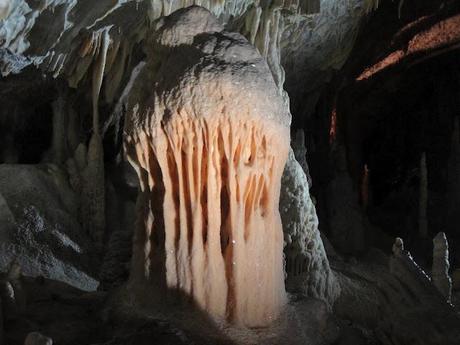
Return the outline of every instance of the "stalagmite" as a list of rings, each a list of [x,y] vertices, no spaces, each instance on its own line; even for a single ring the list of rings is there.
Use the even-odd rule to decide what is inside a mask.
[[[450,301],[451,297],[452,285],[452,281],[449,275],[449,255],[448,244],[447,239],[445,233],[441,232],[434,237],[433,242],[433,256],[432,275],[432,279],[433,283],[442,295],[446,297],[447,301]]]
[[[102,84],[110,41],[109,32],[110,26],[101,31],[95,40],[97,47],[93,49],[99,52],[98,58],[93,67],[92,89],[93,133],[89,143],[87,159],[87,166],[83,174],[82,211],[82,218],[85,228],[94,239],[101,241],[104,235],[105,229],[105,188],[104,165],[104,152],[99,127],[99,113],[98,104],[100,92]]]
[[[423,152],[420,161],[420,169],[419,167],[420,175],[419,200],[419,234],[422,238],[428,236],[428,228],[427,213],[428,191],[428,182],[427,171],[426,158],[426,154],[427,153]]]
[[[310,175],[307,159],[307,150],[305,144],[305,134],[302,129],[298,129],[292,142],[292,148],[294,152],[295,158],[299,163],[303,170],[307,178],[309,188],[313,187],[312,186],[312,179]]]
[[[278,206],[281,176],[288,152],[290,115],[284,105],[266,62],[241,35],[225,32],[209,12],[199,7],[191,7],[176,12],[159,23],[147,52],[147,63],[139,75],[128,99],[125,132],[125,148],[129,159],[137,171],[141,186],[139,198],[139,224],[135,234],[130,282],[134,291],[157,291],[172,290],[191,297],[199,307],[215,317],[223,317],[236,324],[248,326],[266,326],[277,316],[286,300],[283,270],[283,235]]]
[[[330,308],[340,293],[340,287],[331,269],[318,228],[318,217],[309,193],[307,178],[300,164],[296,160],[291,149],[283,175],[280,199],[280,212],[282,220],[285,241],[286,275],[286,289],[290,292],[305,294],[325,301]]]

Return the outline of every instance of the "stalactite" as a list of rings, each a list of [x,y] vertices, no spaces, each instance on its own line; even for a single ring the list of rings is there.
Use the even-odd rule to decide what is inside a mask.
[[[139,176],[141,187],[139,199],[139,227],[135,233],[132,267],[130,281],[134,288],[147,284],[191,296],[196,304],[211,315],[245,326],[265,326],[277,317],[286,299],[283,280],[282,229],[278,206],[281,176],[289,145],[289,117],[265,61],[241,36],[221,32],[216,41],[213,32],[222,30],[215,18],[202,8],[192,7],[173,14],[159,31],[160,50],[148,53],[147,64],[141,72],[130,96],[126,128],[126,151]],[[205,42],[195,43],[190,33],[206,38]],[[155,62],[160,53],[167,54],[161,65]],[[190,59],[182,59],[184,52],[194,51],[198,54],[189,54]],[[151,103],[151,95],[155,95],[155,107]],[[152,88],[150,94],[145,92],[146,87]]]
[[[428,235],[427,207],[428,197],[428,181],[426,161],[426,154],[427,153],[423,152],[420,159],[419,173],[420,173],[419,198],[419,235],[422,237],[427,237]]]
[[[99,113],[98,104],[100,92],[102,84],[110,41],[109,31],[110,27],[103,30],[96,39],[96,47],[91,48],[98,51],[98,58],[93,67],[92,90],[93,130],[88,149],[87,160],[87,166],[83,173],[82,210],[84,227],[95,240],[102,241],[105,230],[105,187],[104,164],[104,153],[101,135],[99,129]]]
[[[433,242],[433,256],[432,275],[432,279],[433,283],[436,287],[446,299],[449,303],[451,299],[452,281],[449,275],[449,257],[448,242],[445,233],[441,232],[434,237]]]
[[[126,62],[130,53],[131,45],[126,41],[122,41],[116,45],[118,45],[117,53],[107,75],[105,79],[105,98],[107,102],[111,103],[114,99],[126,69]]]
[[[98,106],[99,96],[102,85],[107,58],[107,53],[109,48],[110,40],[109,32],[111,27],[108,27],[103,30],[99,37],[100,42],[98,49],[99,53],[98,56],[98,60],[93,68],[92,88],[93,122],[93,133],[99,133],[99,111]]]

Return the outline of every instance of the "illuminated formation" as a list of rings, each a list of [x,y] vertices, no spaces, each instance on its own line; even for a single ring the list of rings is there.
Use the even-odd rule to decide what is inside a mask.
[[[245,326],[265,326],[277,316],[286,299],[283,269],[283,235],[278,207],[281,177],[289,148],[289,115],[266,64],[257,51],[240,35],[225,32],[208,11],[198,7],[178,11],[160,22],[147,52],[147,63],[136,81],[128,101],[125,148],[129,159],[138,172],[142,190],[139,199],[139,225],[135,235],[131,277],[131,284],[156,291],[174,290],[191,297],[198,306],[214,316]]]

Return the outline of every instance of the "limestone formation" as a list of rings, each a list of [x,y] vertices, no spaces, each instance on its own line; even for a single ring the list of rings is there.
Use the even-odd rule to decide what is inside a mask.
[[[87,165],[82,174],[82,193],[81,206],[82,212],[81,217],[84,227],[94,240],[102,241],[105,230],[105,184],[104,169],[103,152],[102,139],[98,132],[94,132],[91,138],[89,145],[87,157]]]
[[[284,251],[286,260],[285,268],[286,272],[286,289],[291,292],[297,292],[323,300],[331,307],[340,292],[340,288],[330,267],[318,228],[318,220],[315,207],[310,197],[306,175],[299,163],[295,159],[293,151],[291,150],[283,173],[280,200],[280,212],[283,224],[285,247]]]
[[[78,199],[66,180],[66,173],[56,166],[52,165],[17,165],[1,164],[0,169],[0,242],[0,271],[7,271],[12,261],[16,260],[20,266],[23,274],[27,276],[42,276],[46,278],[59,280],[84,290],[95,290],[98,283],[94,278],[96,269],[95,265],[90,263],[89,249],[92,243],[85,234],[78,221]]]
[[[27,335],[27,336],[25,340],[24,345],[53,345],[53,340],[50,338],[45,336],[38,332],[32,332]]]
[[[224,31],[209,12],[198,6],[176,12],[159,23],[147,51],[147,63],[139,75],[129,97],[125,147],[129,159],[137,171],[141,186],[139,201],[139,225],[135,232],[131,278],[131,284],[149,283],[191,296],[198,306],[215,317],[224,317],[235,323],[248,326],[265,326],[277,316],[286,300],[283,277],[282,229],[278,206],[281,176],[288,152],[290,115],[282,100],[266,62],[242,36]]]
[[[312,179],[310,175],[307,159],[307,150],[305,144],[305,132],[301,129],[297,129],[295,136],[292,141],[292,148],[294,152],[295,158],[302,168],[307,178],[308,184],[310,189],[312,186]]]
[[[448,244],[447,239],[445,233],[439,232],[433,240],[433,256],[432,275],[432,279],[433,283],[442,295],[446,297],[447,301],[450,301],[451,297],[452,287],[452,281],[449,275],[449,255]]]

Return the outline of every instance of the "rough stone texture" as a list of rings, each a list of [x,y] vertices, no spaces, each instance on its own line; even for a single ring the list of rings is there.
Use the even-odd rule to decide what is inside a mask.
[[[277,316],[286,299],[283,280],[282,231],[278,208],[280,181],[288,150],[290,115],[283,102],[266,62],[241,35],[225,32],[208,11],[197,6],[175,12],[158,23],[157,31],[147,49],[147,64],[139,75],[128,101],[128,118],[125,129],[127,155],[138,173],[141,184],[139,222],[134,241],[132,282],[154,281],[193,297],[198,306],[215,316],[225,317],[234,322],[248,326],[264,326]]]
[[[433,283],[443,296],[445,296],[447,301],[451,300],[452,285],[452,281],[449,275],[449,248],[447,240],[445,233],[439,232],[433,240],[433,262],[431,274]]]
[[[23,277],[22,282],[26,297],[27,303],[25,307],[19,314],[9,316],[6,322],[5,333],[5,345],[24,345],[28,334],[38,332],[47,337],[31,336],[31,341],[44,341],[47,345],[47,338],[52,339],[55,344],[67,345],[78,344],[94,344],[98,342],[105,329],[100,317],[103,305],[104,294],[96,292],[88,292],[77,289],[64,283],[40,277],[35,278]]]
[[[24,274],[34,276],[40,275],[62,281],[87,290],[94,290],[98,282],[92,277],[87,249],[91,246],[88,240],[84,235],[77,219],[77,200],[67,183],[65,175],[60,169],[53,165],[30,166],[22,165],[0,165],[0,225],[2,223],[0,255],[0,270],[5,271],[11,262],[16,258]]]
[[[111,235],[101,269],[99,290],[110,290],[120,286],[128,280],[129,272],[129,266],[132,255],[132,232],[126,231],[117,231]]]
[[[342,67],[350,53],[358,33],[361,21],[365,14],[375,8],[378,1],[360,0],[347,1],[321,0],[321,12],[308,16],[285,16],[281,40],[282,46],[281,64],[286,72],[286,80],[285,87],[291,99],[292,112],[297,117],[307,118],[313,114],[317,101],[320,95],[321,86],[331,80],[334,71]]]
[[[359,325],[373,330],[375,338],[384,345],[397,344],[407,344],[434,345],[439,344],[456,345],[460,336],[460,318],[453,306],[446,301],[423,270],[417,265],[408,251],[404,249],[404,245],[401,239],[397,239],[393,248],[393,255],[389,257],[380,252],[375,250],[359,263],[350,264],[336,262],[335,269],[341,282],[342,292],[335,306],[336,315],[340,317],[349,318]]]
[[[289,154],[282,178],[280,198],[280,212],[283,226],[285,245],[284,251],[285,255],[286,287],[287,291],[302,293],[323,300],[330,308],[340,293],[340,288],[330,267],[318,228],[318,220],[315,207],[312,202],[309,193],[307,179],[302,168],[295,158],[292,149]]]

